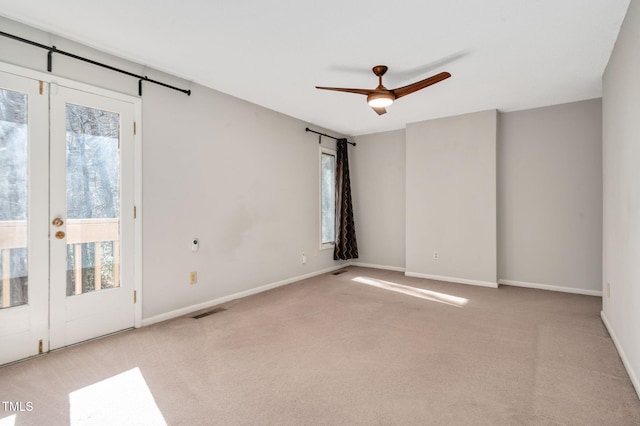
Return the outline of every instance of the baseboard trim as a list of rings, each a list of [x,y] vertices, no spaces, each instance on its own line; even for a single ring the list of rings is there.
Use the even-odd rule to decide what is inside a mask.
[[[498,283],[502,285],[506,285],[513,286],[530,288],[561,292],[594,296],[602,297],[602,291],[590,290],[568,287],[558,286],[543,284],[534,283],[500,279]]]
[[[618,353],[628,374],[639,399],[640,399],[640,382],[633,369],[619,341],[604,312],[605,311],[601,311],[601,318],[606,328],[610,335]]]
[[[402,272],[406,271],[404,267],[399,267],[383,265],[373,264],[359,262],[355,261],[357,262],[351,262],[350,264],[351,266],[364,267],[377,269],[395,271]]]
[[[309,278],[344,268],[347,264],[341,264],[335,266],[310,273],[257,287],[197,304],[178,309],[150,317],[142,320],[142,327],[146,326],[178,317],[237,299],[263,292]]]
[[[405,276],[412,277],[422,278],[440,281],[479,286],[493,288],[498,288],[498,284],[493,282],[475,280],[453,277],[435,275],[419,273],[411,272],[405,272]]]

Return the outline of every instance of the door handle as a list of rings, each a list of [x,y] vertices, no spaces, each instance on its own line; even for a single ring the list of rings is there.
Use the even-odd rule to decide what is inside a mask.
[[[61,231],[59,231],[55,233],[55,237],[58,239],[63,239],[65,236],[65,232]]]
[[[60,218],[55,218],[54,220],[53,218],[52,225],[55,227],[59,227],[63,225],[64,223],[64,221]]]

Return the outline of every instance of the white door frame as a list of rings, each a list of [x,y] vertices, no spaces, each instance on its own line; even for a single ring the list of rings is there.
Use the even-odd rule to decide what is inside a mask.
[[[19,76],[42,81],[51,85],[58,85],[132,103],[134,111],[134,120],[136,124],[136,131],[134,135],[134,203],[136,210],[136,217],[134,221],[134,290],[136,294],[136,302],[134,306],[134,325],[136,329],[142,326],[142,311],[143,289],[142,282],[143,278],[142,269],[142,222],[143,212],[142,201],[142,99],[137,97],[79,82],[52,74],[6,63],[0,61],[0,71]]]

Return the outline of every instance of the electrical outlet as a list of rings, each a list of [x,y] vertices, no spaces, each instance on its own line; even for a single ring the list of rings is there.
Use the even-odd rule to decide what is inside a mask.
[[[439,258],[439,253],[438,251],[434,251],[433,254],[433,258],[434,260],[438,260]]]
[[[610,284],[608,281],[606,284],[606,297],[609,298],[610,298]]]
[[[306,264],[307,262],[307,257],[304,252],[303,254],[302,252],[301,260],[302,264]]]
[[[191,272],[190,273],[190,284],[197,284],[198,281],[197,272],[193,271]]]

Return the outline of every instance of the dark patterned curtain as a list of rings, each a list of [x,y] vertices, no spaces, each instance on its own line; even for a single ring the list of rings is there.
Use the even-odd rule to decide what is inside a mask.
[[[347,147],[348,147],[347,139],[339,139],[337,142],[335,193],[336,200],[335,205],[335,237],[334,260],[345,260],[358,258],[358,253],[355,229],[353,215],[352,200],[350,184]]]

